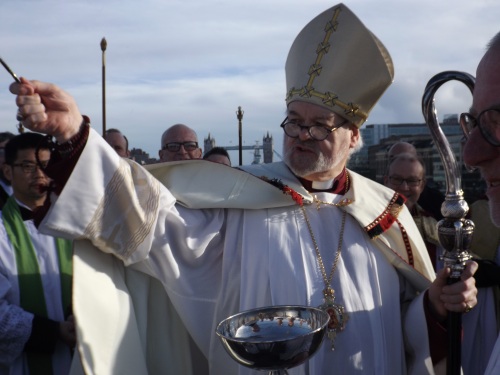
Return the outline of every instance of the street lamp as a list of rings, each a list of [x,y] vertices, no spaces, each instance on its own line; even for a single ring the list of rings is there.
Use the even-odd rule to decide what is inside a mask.
[[[238,109],[237,113],[236,111],[238,121],[238,125],[239,143],[239,164],[241,167],[242,163],[242,120],[244,112],[244,111],[241,110],[241,106],[239,106]]]

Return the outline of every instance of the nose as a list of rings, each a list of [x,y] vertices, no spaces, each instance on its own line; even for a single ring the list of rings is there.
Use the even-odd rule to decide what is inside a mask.
[[[42,168],[41,165],[37,164],[35,165],[35,169],[33,173],[38,175],[39,174],[45,175],[45,173],[44,173]]]
[[[406,180],[403,180],[403,181],[399,187],[399,190],[403,191],[407,191],[411,189],[410,188]]]
[[[311,139],[311,137],[309,133],[309,128],[305,126],[300,128],[299,138],[301,141],[305,141],[309,139]]]
[[[485,162],[499,156],[500,154],[500,148],[492,145],[488,142],[485,139],[478,128],[475,128],[471,133],[464,146],[463,151],[463,159],[465,164],[472,167],[479,166]]]
[[[186,154],[189,152],[183,147],[185,146],[181,144],[179,149],[178,152],[178,153],[182,154]]]

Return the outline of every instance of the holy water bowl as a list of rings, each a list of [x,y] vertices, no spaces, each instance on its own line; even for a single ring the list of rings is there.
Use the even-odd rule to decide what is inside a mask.
[[[217,325],[216,332],[229,355],[240,364],[258,370],[285,370],[300,365],[311,357],[321,344],[324,337],[329,319],[329,315],[322,310],[316,308],[301,306],[271,306],[245,311],[227,318]]]

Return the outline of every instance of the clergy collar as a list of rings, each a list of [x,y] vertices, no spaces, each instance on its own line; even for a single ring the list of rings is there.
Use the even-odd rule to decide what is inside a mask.
[[[316,181],[311,181],[298,177],[299,180],[306,190],[310,192],[327,192],[335,194],[339,194],[344,195],[349,189],[348,183],[347,172],[345,167],[342,172],[336,177],[332,180],[322,182]]]
[[[33,211],[17,199],[15,199],[16,203],[18,204],[22,219],[24,221],[32,220],[33,218]]]

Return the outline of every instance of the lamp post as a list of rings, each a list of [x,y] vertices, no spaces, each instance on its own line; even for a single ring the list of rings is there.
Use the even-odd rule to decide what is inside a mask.
[[[102,124],[102,135],[104,138],[106,131],[106,111],[105,100],[106,102],[105,95],[105,70],[106,64],[105,57],[105,53],[107,46],[107,42],[105,38],[103,37],[100,44],[102,52],[102,117],[103,115]]]
[[[242,120],[244,112],[244,111],[241,110],[241,106],[239,106],[238,109],[237,113],[236,111],[238,122],[238,127],[239,147],[239,164],[241,167],[242,163]]]

